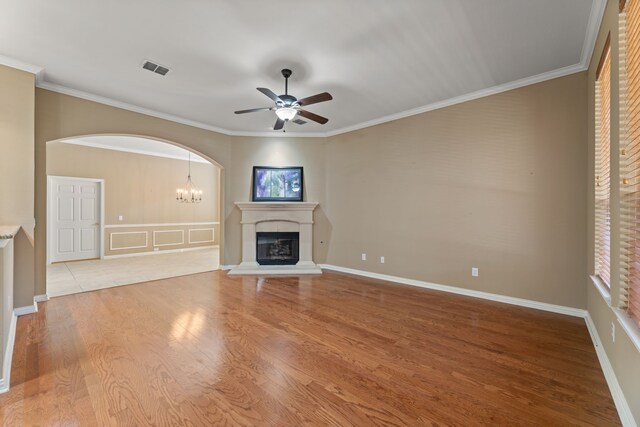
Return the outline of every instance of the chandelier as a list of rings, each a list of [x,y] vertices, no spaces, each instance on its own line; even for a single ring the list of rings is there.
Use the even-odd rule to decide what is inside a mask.
[[[188,170],[188,176],[187,180],[185,184],[182,188],[178,188],[176,195],[176,200],[181,203],[197,203],[201,202],[202,198],[202,190],[199,190],[193,183],[191,177],[190,167],[191,163],[190,156],[191,153],[189,151]]]

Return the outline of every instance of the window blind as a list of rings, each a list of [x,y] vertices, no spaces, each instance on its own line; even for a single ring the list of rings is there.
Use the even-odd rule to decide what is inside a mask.
[[[621,308],[626,309],[631,318],[640,326],[640,2],[636,0],[627,0],[624,11],[620,14],[620,123],[620,171],[621,175],[620,192],[621,201],[620,206],[621,214],[620,218],[621,234],[620,238],[621,260],[620,294],[619,303]]]
[[[596,139],[595,160],[595,272],[606,285],[610,287],[610,163],[610,101],[611,61],[609,43],[607,42],[600,63],[596,77],[595,112],[595,135]]]

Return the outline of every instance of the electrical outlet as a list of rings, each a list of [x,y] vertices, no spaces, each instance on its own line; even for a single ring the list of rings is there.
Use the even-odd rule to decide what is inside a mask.
[[[159,251],[159,248],[155,247],[154,250],[155,251]]]
[[[361,257],[362,261],[366,261],[367,258],[366,253],[362,253]]]
[[[471,275],[474,277],[478,277],[479,273],[479,269],[476,267],[472,267],[471,271]]]
[[[118,218],[119,221],[123,221],[123,216],[121,215],[119,215]]]
[[[613,321],[611,324],[611,328],[612,342],[615,343],[615,324]]]
[[[382,256],[380,258],[380,263],[383,264],[385,263],[385,258],[386,257]]]

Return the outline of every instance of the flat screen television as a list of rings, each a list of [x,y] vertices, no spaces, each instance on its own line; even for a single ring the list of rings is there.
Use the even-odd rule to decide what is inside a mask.
[[[272,201],[287,202],[298,202],[303,201],[303,167],[279,167],[253,166],[253,189],[252,200],[255,202],[268,202]]]

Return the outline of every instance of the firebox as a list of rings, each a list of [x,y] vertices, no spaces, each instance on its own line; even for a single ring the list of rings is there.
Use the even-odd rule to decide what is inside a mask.
[[[256,232],[257,242],[257,249],[256,256],[258,264],[263,265],[294,265],[298,263],[299,259],[299,232]]]

